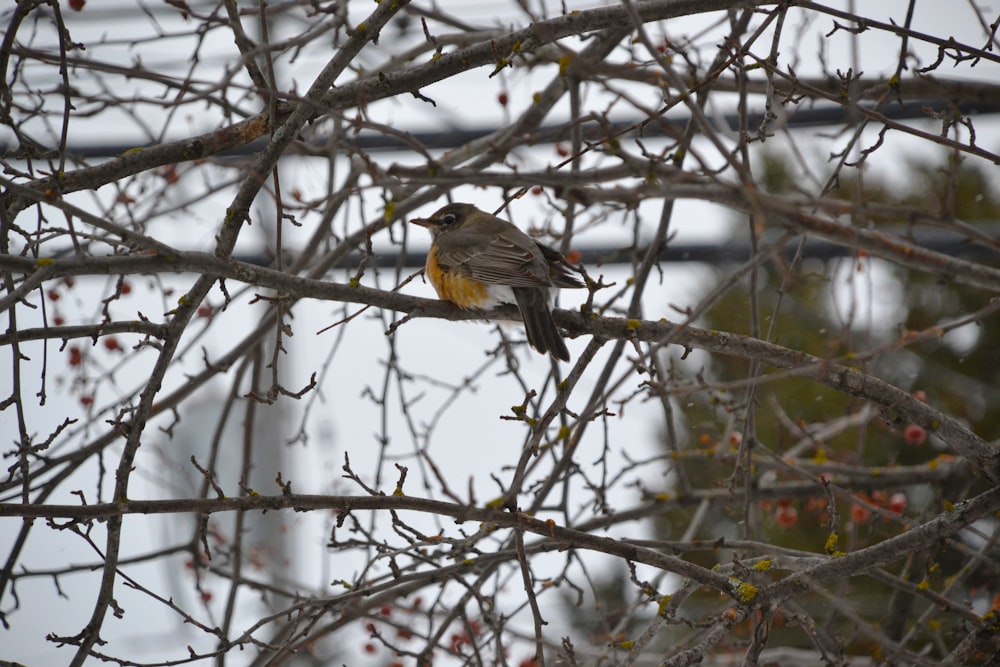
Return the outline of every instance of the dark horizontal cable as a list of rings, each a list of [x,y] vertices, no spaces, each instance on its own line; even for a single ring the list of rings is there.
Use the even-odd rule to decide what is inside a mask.
[[[413,150],[413,145],[421,145],[429,149],[450,150],[492,133],[496,128],[456,128],[440,131],[419,131],[406,133],[413,143],[392,135],[365,133],[341,139],[340,144],[362,151],[394,150],[399,151]],[[911,101],[905,104],[892,103],[879,109],[879,113],[891,119],[899,120],[923,118],[933,120],[932,112],[956,109],[964,115],[983,115],[1000,113],[1000,105],[971,101],[960,102],[956,105],[937,99]],[[794,108],[779,124],[794,129],[845,124],[857,118],[851,108],[838,105],[826,105],[806,108]],[[67,149],[68,154],[77,158],[100,158],[117,156],[138,146],[122,143],[71,144]],[[642,127],[641,136],[648,138],[677,135],[687,123],[687,116],[669,116],[658,118]],[[637,119],[601,125],[591,122],[583,125],[584,139],[599,140],[608,136],[638,126],[644,121]],[[568,139],[569,124],[559,124],[540,127],[531,137],[530,144],[548,144]],[[265,146],[267,140],[263,139],[229,151],[225,155],[234,156],[255,154]],[[764,120],[762,113],[750,113],[746,127],[759,127]],[[726,114],[724,118],[730,128],[739,127],[739,118],[734,114]],[[0,154],[7,155],[16,150],[16,146],[0,142]],[[311,140],[309,144],[317,147],[326,145],[324,137]]]
[[[714,243],[710,242],[671,243],[660,255],[660,261],[668,263],[692,262],[719,265],[742,263],[750,259],[751,251],[748,244],[737,242]],[[923,230],[913,235],[914,244],[926,249],[974,261],[990,261],[1000,265],[1000,251],[979,245],[946,230]],[[643,250],[593,246],[574,249],[580,256],[572,259],[588,267],[627,265],[632,263],[634,255],[641,255]],[[816,238],[808,238],[802,250],[801,258],[824,260],[856,256],[856,249]],[[368,263],[381,268],[397,267],[415,269],[423,267],[426,255],[421,252],[393,253],[376,252]],[[270,265],[273,258],[261,255],[244,255],[236,258],[255,265]],[[363,261],[361,254],[353,254],[342,268],[355,268]],[[790,260],[797,251],[799,242],[793,240],[786,245],[785,254]],[[1000,228],[1000,223],[977,223],[977,227],[986,230]]]

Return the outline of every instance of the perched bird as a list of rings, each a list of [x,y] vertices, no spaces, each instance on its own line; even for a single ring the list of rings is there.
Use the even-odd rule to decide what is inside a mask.
[[[534,240],[511,223],[482,211],[469,203],[453,203],[445,206],[428,218],[410,219],[412,223],[428,228],[433,239],[425,264],[426,275],[441,299],[451,302],[463,309],[489,309],[501,303],[513,303],[517,305],[524,323],[529,344],[543,354],[547,352],[557,359],[569,361],[569,353],[552,317],[549,299],[551,287],[579,288],[585,286],[567,270],[568,264],[559,252]]]

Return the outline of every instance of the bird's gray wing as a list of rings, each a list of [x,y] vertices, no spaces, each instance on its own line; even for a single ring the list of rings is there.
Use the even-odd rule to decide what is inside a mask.
[[[523,240],[508,232],[487,235],[479,233],[457,230],[440,236],[437,241],[437,259],[443,267],[458,270],[483,283],[519,287],[548,287],[551,283],[547,263],[534,242],[525,235]]]

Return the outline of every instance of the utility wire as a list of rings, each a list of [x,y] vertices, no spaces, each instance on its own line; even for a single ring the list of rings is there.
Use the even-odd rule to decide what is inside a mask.
[[[344,147],[366,152],[387,151],[412,151],[415,144],[434,150],[450,150],[493,133],[495,128],[480,127],[406,132],[409,141],[395,136],[363,132],[354,137],[345,137],[338,140]],[[960,112],[964,116],[980,116],[1000,113],[1000,104],[972,101],[951,104],[940,99],[929,99],[889,105],[878,110],[880,114],[894,120],[925,119],[936,122],[933,114],[944,110]],[[645,119],[620,120],[608,124],[584,123],[584,140],[597,141],[611,134],[642,126],[641,131],[635,131],[644,138],[672,137],[686,126],[688,118],[680,115],[663,117],[644,124]],[[839,105],[823,105],[807,108],[797,109],[780,122],[791,129],[851,124],[857,116],[852,108]],[[133,143],[95,142],[90,144],[73,144],[67,147],[67,154],[78,159],[115,157],[138,147]],[[564,123],[540,127],[531,137],[532,145],[556,143],[567,139],[571,125]],[[228,156],[242,156],[256,154],[266,146],[266,138],[224,153]],[[324,148],[318,153],[328,160],[326,137],[311,139],[301,154],[309,155],[311,148]],[[763,113],[750,113],[746,126],[759,127],[764,120]],[[740,127],[739,119],[734,113],[720,116],[729,128]],[[18,149],[15,145],[0,142],[0,153],[8,155]]]

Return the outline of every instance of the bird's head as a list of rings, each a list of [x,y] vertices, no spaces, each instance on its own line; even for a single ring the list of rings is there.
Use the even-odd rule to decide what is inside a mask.
[[[429,229],[434,236],[447,231],[461,229],[477,216],[488,216],[486,214],[471,204],[463,203],[452,203],[443,207],[427,218],[413,218],[409,222]]]

